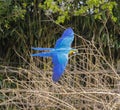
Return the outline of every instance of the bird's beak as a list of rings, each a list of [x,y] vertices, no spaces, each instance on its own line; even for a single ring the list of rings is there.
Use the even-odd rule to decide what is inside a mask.
[[[70,55],[74,55],[78,53],[78,50],[76,49],[74,49],[70,51],[69,54]]]

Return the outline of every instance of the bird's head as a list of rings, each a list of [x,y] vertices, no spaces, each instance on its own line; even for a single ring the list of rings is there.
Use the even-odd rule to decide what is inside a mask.
[[[78,53],[78,50],[76,49],[72,49],[71,51],[70,49],[69,55],[73,55]]]

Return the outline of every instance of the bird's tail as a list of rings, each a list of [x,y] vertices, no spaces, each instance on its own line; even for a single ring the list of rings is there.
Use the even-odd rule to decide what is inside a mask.
[[[31,54],[31,56],[35,56],[44,57],[51,57],[51,53],[47,52],[43,52],[41,53]]]
[[[36,50],[42,51],[45,50],[50,50],[48,51],[53,50],[55,49],[53,48],[44,48],[38,47],[34,48],[36,47],[31,47],[31,49]]]

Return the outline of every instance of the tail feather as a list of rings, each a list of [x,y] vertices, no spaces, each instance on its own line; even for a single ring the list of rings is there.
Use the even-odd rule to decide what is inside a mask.
[[[31,54],[31,56],[35,56],[44,57],[51,57],[51,53],[49,52],[43,52],[41,53]]]
[[[31,47],[31,49],[36,50],[42,50],[40,51],[45,50],[53,50],[55,48],[47,48],[35,47]]]

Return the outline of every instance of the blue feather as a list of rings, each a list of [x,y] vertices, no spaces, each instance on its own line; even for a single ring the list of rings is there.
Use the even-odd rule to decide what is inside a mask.
[[[44,50],[54,50],[54,48],[43,48],[39,47],[35,48],[36,47],[31,47],[31,49],[35,50],[39,50],[43,51]]]
[[[70,48],[72,43],[74,39],[74,33],[72,29],[71,28],[67,28],[69,29],[66,29],[62,35],[62,37],[57,40],[55,46],[55,48]]]
[[[53,71],[52,80],[55,82],[59,81],[59,80],[64,72],[65,69],[67,65],[68,61],[68,54],[71,49],[72,51],[71,45],[74,39],[74,33],[72,29],[73,28],[69,28],[65,30],[62,35],[61,38],[60,38],[57,40],[54,48],[42,48],[38,47],[36,48],[32,47],[33,50],[43,51],[44,50],[49,50],[49,52],[45,52],[33,54],[30,55],[32,56],[47,57],[52,57],[53,67]]]
[[[43,52],[41,53],[31,54],[31,56],[35,56],[44,57],[51,57],[51,53],[49,52]]]
[[[58,54],[54,54],[52,57],[53,67],[53,71],[52,80],[55,82],[57,82],[61,77],[64,72],[65,69],[68,62],[68,54],[63,54],[62,52]]]

